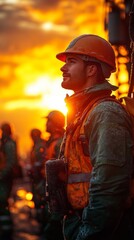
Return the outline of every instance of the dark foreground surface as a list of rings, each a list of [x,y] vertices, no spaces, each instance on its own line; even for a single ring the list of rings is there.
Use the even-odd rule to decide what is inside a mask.
[[[30,198],[31,189],[31,185],[29,179],[24,178],[22,179],[15,179],[14,183],[11,196],[9,200],[10,206],[10,210],[13,222],[13,237],[12,235],[13,240],[39,240],[40,228],[40,226],[36,219],[36,211],[33,204],[32,200]]]

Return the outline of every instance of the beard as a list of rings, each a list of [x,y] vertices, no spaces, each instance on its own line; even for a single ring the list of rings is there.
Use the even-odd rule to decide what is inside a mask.
[[[73,85],[72,87],[72,82],[71,82],[69,77],[65,77],[67,78],[63,78],[63,81],[61,83],[62,88],[72,90],[74,89],[72,89]]]

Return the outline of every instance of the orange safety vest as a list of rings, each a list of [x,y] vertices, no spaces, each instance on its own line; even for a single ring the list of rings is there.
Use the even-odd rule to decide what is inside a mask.
[[[68,200],[71,205],[73,209],[82,209],[86,206],[88,205],[90,195],[89,197],[90,178],[92,170],[92,166],[90,156],[88,152],[88,147],[89,143],[87,139],[86,138],[84,131],[84,126],[87,119],[90,113],[98,103],[109,100],[117,102],[121,105],[123,105],[122,104],[112,97],[106,97],[102,96],[104,97],[99,97],[91,101],[85,109],[82,114],[81,117],[76,118],[73,124],[72,129],[70,126],[70,130],[67,130],[66,135],[64,151],[65,162],[67,162],[68,173],[67,190],[67,194]]]
[[[82,127],[80,126],[77,127],[73,135],[69,134],[67,135],[65,149],[65,159],[68,159],[68,175],[67,192],[68,200],[71,205],[74,209],[81,209],[87,205],[89,200],[89,195],[88,191],[89,187],[89,176],[92,170],[92,166],[91,164],[90,157],[84,155],[82,145],[80,138],[83,134],[83,124]]]
[[[90,112],[100,101],[105,99],[104,96],[103,97],[99,97],[92,100],[88,105],[83,112],[81,117],[76,118],[73,124],[73,128],[68,131],[67,130],[67,134],[65,142],[65,147],[64,151],[65,161],[67,161],[68,171],[67,192],[68,200],[71,205],[74,209],[81,209],[88,205],[89,200],[89,196],[90,176],[92,171],[92,167],[91,160],[89,154],[90,153],[86,153],[88,148],[87,146],[88,146],[87,140],[84,133],[84,127],[87,117],[90,113]]]

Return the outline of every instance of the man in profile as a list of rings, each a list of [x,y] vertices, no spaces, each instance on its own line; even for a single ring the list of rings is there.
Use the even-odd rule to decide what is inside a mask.
[[[61,69],[63,79],[61,85],[65,89],[73,90],[74,92],[66,101],[67,105],[72,112],[68,111],[68,119],[66,131],[66,138],[61,153],[61,158],[65,162],[67,175],[66,186],[66,191],[67,199],[70,205],[66,213],[63,218],[63,225],[64,239],[69,240],[99,240],[134,239],[134,233],[131,218],[128,213],[127,202],[130,196],[130,188],[133,165],[133,161],[132,148],[133,144],[132,131],[132,123],[129,114],[121,104],[111,93],[118,88],[110,84],[109,80],[111,73],[116,71],[115,53],[110,43],[102,37],[92,34],[83,34],[72,40],[65,51],[59,53],[55,56],[64,63]]]

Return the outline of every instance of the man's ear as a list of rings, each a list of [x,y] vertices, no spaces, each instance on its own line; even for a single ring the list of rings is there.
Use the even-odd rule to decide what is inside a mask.
[[[87,76],[91,77],[92,76],[96,74],[97,72],[97,66],[92,64],[93,65],[88,65],[87,68]]]

